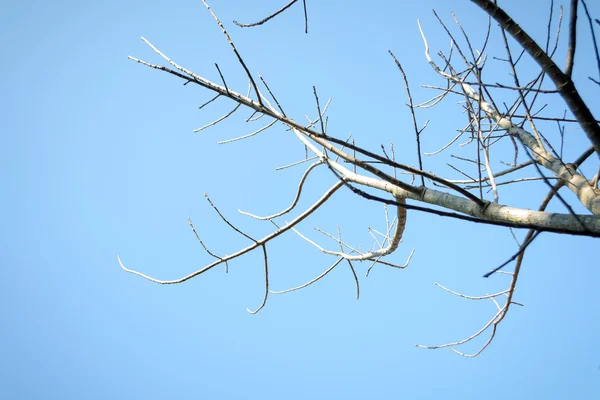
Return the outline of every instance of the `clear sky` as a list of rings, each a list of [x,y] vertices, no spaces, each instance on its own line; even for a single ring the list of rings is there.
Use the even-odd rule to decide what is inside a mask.
[[[495,313],[493,302],[473,302],[455,297],[434,286],[434,282],[477,296],[507,288],[506,276],[481,277],[517,250],[509,231],[410,213],[403,244],[389,260],[401,264],[415,247],[413,260],[405,271],[378,266],[365,278],[367,263],[356,266],[362,282],[359,301],[350,269],[343,264],[316,284],[302,291],[270,297],[267,306],[255,316],[245,312],[260,305],[264,288],[261,253],[230,262],[228,275],[221,266],[182,285],[159,286],[120,270],[117,253],[129,267],[162,279],[180,278],[210,262],[186,223],[189,216],[211,250],[226,255],[249,243],[221,222],[202,196],[206,191],[222,212],[251,235],[262,236],[272,228],[236,213],[238,208],[261,215],[275,212],[291,203],[302,167],[276,172],[274,168],[302,159],[305,149],[279,126],[246,141],[218,146],[219,141],[246,134],[263,125],[244,124],[248,111],[200,133],[191,132],[232,109],[225,99],[198,110],[213,94],[127,60],[128,54],[159,64],[161,60],[138,38],[143,35],[173,59],[209,79],[220,80],[213,63],[218,63],[231,87],[245,93],[245,75],[201,0],[161,1],[47,1],[5,0],[0,10],[1,139],[0,156],[2,228],[0,232],[0,399],[171,399],[304,398],[600,399],[600,369],[597,241],[544,234],[528,252],[515,300],[525,305],[514,309],[500,326],[495,342],[479,357],[467,360],[447,350],[422,350],[414,344],[440,344],[465,338],[483,326]],[[486,21],[482,12],[468,1],[308,1],[309,34],[305,36],[300,3],[263,27],[241,30],[230,21],[255,21],[285,1],[215,1],[211,4],[229,30],[251,71],[263,74],[287,113],[300,121],[316,113],[311,86],[317,85],[322,104],[331,96],[328,133],[344,139],[352,131],[358,143],[377,152],[381,143],[395,142],[397,158],[408,164],[416,163],[412,125],[401,77],[386,50],[391,49],[404,65],[418,101],[431,95],[417,85],[441,83],[425,60],[416,22],[420,18],[436,52],[449,44],[431,12],[432,7],[450,24],[453,10],[480,45]],[[383,229],[383,208],[342,190],[333,201],[301,226],[301,231],[336,249],[311,229],[317,226],[334,233],[339,223],[344,238],[356,246],[373,244],[367,228]],[[334,261],[294,235],[289,235],[269,245],[271,288],[279,290],[302,284],[321,273]],[[431,118],[427,151],[434,150],[466,123],[460,108],[454,98],[430,112],[418,114],[421,122]],[[542,42],[545,36],[548,1],[503,1],[513,17]],[[588,100],[599,93],[584,77],[597,73],[584,28],[575,67],[587,70],[578,83]],[[310,178],[300,207],[310,205],[335,179],[324,169]],[[527,191],[501,193],[501,200],[534,207],[543,197],[544,189],[530,199]],[[573,128],[573,145],[564,150],[573,157],[585,143]],[[454,177],[444,163],[426,160],[426,167]],[[486,337],[461,350],[476,351]],[[590,4],[593,15],[600,17],[600,7]],[[567,39],[563,37],[558,55],[562,56]]]

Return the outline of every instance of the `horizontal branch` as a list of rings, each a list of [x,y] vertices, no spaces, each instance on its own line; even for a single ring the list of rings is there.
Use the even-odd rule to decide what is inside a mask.
[[[548,213],[494,204],[482,200],[454,184],[445,180],[385,158],[346,141],[325,135],[307,128],[284,116],[273,108],[268,108],[247,97],[205,79],[175,63],[144,39],[144,41],[173,66],[190,77],[168,68],[155,65],[130,57],[133,60],[153,68],[161,70],[200,85],[266,115],[279,120],[294,130],[299,137],[305,135],[336,155],[374,175],[379,179],[359,175],[330,160],[327,162],[344,176],[345,180],[368,186],[391,193],[394,197],[411,199],[446,208],[465,214],[462,218],[484,223],[488,220],[491,224],[521,228],[527,228],[560,233],[600,237],[600,218],[594,216]],[[379,161],[437,181],[464,194],[466,198],[422,187],[416,187],[396,179],[367,163],[354,157],[335,147],[331,143],[339,144]],[[431,64],[436,68],[428,54],[428,46],[425,37],[426,54]],[[422,207],[407,205],[408,209],[417,209]],[[395,200],[389,204],[399,205]],[[580,220],[586,227],[581,227]]]
[[[431,204],[454,210],[461,213],[486,220],[507,223],[519,228],[535,227],[539,230],[589,236],[600,237],[600,217],[589,215],[580,215],[574,216],[570,214],[554,213],[543,212],[519,208],[488,202],[486,207],[482,208],[467,199],[447,193],[428,188],[424,192],[422,198],[415,199]],[[410,194],[406,193],[406,198],[413,198]]]

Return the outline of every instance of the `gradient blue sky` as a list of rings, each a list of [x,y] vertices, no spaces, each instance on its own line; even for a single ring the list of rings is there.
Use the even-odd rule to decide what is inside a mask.
[[[299,292],[273,297],[257,316],[244,311],[259,306],[263,291],[262,255],[255,253],[230,263],[229,275],[221,267],[182,285],[158,286],[122,271],[116,261],[119,253],[127,266],[164,279],[178,278],[209,262],[185,221],[190,216],[204,240],[216,253],[227,254],[248,243],[221,223],[203,197],[206,191],[225,215],[256,237],[271,229],[237,214],[237,208],[260,214],[272,213],[290,204],[302,168],[275,172],[273,168],[302,159],[305,150],[280,126],[246,141],[219,147],[216,143],[257,129],[241,122],[248,112],[199,134],[191,132],[232,108],[225,100],[197,111],[213,95],[127,60],[128,54],[153,62],[161,61],[138,37],[145,36],[177,62],[210,79],[219,80],[213,63],[218,62],[230,86],[245,92],[245,77],[219,30],[199,0],[161,1],[46,2],[7,0],[0,11],[2,141],[0,163],[3,184],[0,285],[0,397],[5,399],[370,398],[526,399],[599,398],[600,369],[597,241],[543,234],[528,253],[516,297],[525,307],[515,307],[501,326],[493,345],[476,359],[464,359],[447,350],[416,349],[415,343],[436,344],[462,339],[479,329],[495,312],[492,302],[472,302],[451,296],[433,285],[434,281],[475,296],[506,288],[506,277],[480,278],[516,250],[508,231],[411,213],[403,244],[390,260],[403,263],[413,247],[417,249],[410,267],[402,271],[378,267],[365,279],[367,264],[359,265],[362,298],[356,302],[352,274],[343,264],[317,284]],[[300,4],[259,29],[241,30],[230,21],[256,21],[284,1],[220,1],[211,4],[230,31],[250,69],[265,76],[287,113],[300,120],[316,114],[311,85],[318,87],[322,105],[330,96],[329,134],[345,138],[351,131],[359,142],[376,151],[381,143],[395,142],[397,158],[415,164],[413,133],[401,78],[386,50],[391,49],[403,63],[418,101],[430,94],[417,89],[418,83],[441,83],[425,61],[416,22],[420,17],[435,49],[447,49],[448,42],[431,12],[432,7],[450,23],[453,10],[474,36],[483,35],[482,12],[468,1],[309,1],[309,35],[305,35]],[[334,232],[338,223],[349,243],[371,245],[368,226],[383,230],[384,218],[381,207],[343,192],[301,227],[308,234],[315,225]],[[269,245],[272,289],[279,290],[301,284],[319,274],[334,261],[291,234]],[[422,122],[431,117],[429,152],[465,124],[454,98],[431,112],[418,115]],[[548,1],[504,1],[507,10],[540,41],[545,38]],[[575,67],[588,71],[578,83],[589,100],[598,94],[584,76],[596,74],[584,28]],[[301,206],[309,205],[334,180],[324,169],[310,179]],[[522,188],[501,193],[501,200],[535,208],[545,190],[532,197]],[[573,145],[564,150],[574,156],[585,144],[576,128],[570,130]],[[444,167],[428,159],[427,168]],[[476,351],[482,340],[463,350]]]

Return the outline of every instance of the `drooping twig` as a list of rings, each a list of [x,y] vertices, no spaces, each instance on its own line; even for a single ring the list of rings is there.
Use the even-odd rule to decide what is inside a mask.
[[[264,263],[265,275],[265,292],[262,304],[261,304],[256,310],[252,311],[249,309],[246,310],[251,314],[255,314],[261,310],[266,304],[268,297],[269,291],[269,287],[268,264],[268,257],[265,243],[264,242],[261,246],[263,250]]]
[[[307,11],[306,0],[303,0],[304,15],[305,19],[305,34],[309,33],[308,32],[308,16]]]

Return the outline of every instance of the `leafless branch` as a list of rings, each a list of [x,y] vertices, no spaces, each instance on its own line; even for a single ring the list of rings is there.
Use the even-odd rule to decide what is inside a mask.
[[[494,294],[482,296],[470,296],[459,293],[447,288],[440,284],[436,282],[434,282],[435,285],[450,293],[460,297],[472,300],[483,300],[501,296],[509,292],[509,290],[505,290]]]
[[[261,246],[263,250],[264,261],[265,275],[265,292],[262,304],[256,309],[257,310],[252,311],[249,309],[246,310],[251,314],[255,314],[261,310],[266,304],[268,297],[269,291],[269,287],[268,264],[268,259],[266,247],[265,243],[264,242]]]
[[[278,120],[274,120],[270,122],[270,123],[263,127],[249,134],[234,138],[222,141],[219,141],[218,144],[225,144],[241,140],[246,139],[253,136],[273,126],[277,121]]]
[[[392,52],[388,50],[389,54],[391,55],[395,62],[398,68],[402,75],[405,85],[409,102],[408,106],[411,112],[415,134],[417,147],[417,153],[419,165],[419,169],[423,171],[423,165],[421,155],[422,154],[421,149],[420,135],[424,128],[420,129],[419,130],[414,109],[413,102],[407,77],[401,64]],[[425,187],[425,181],[423,176],[421,174],[421,184]]]
[[[230,255],[224,257],[211,263],[200,269],[193,272],[188,275],[178,279],[170,280],[160,280],[149,276],[137,271],[125,267],[119,255],[118,260],[120,265],[123,270],[158,284],[177,284],[182,283],[199,275],[211,269],[220,264],[239,257],[251,251],[281,235],[292,228],[314,212],[322,205],[339,189],[344,185],[340,182],[336,182],[317,202],[294,219],[278,230],[256,241],[250,245]]]
[[[236,48],[225,28],[220,21],[216,15],[206,1],[207,0],[202,0],[204,4],[207,9],[211,14],[221,29],[237,58],[240,64],[245,71],[254,89],[257,96],[257,100],[260,105],[262,105],[261,95],[255,82],[245,63]]]
[[[340,257],[339,259],[324,272],[315,278],[304,284],[299,286],[284,290],[280,291],[271,291],[271,293],[276,294],[282,294],[302,289],[316,282],[325,276],[335,268],[344,258]]]
[[[221,260],[222,258],[216,255],[209,250],[203,242],[199,236],[191,220],[191,218],[188,218],[188,222],[194,234],[201,245],[208,254],[217,259]]]
[[[600,54],[598,45],[595,34],[594,27],[591,16],[590,15],[585,0],[581,0],[583,6],[587,17],[590,29],[590,32],[593,44],[594,51],[597,64],[598,73],[600,77]],[[600,81],[597,81],[590,77],[589,79],[600,85]],[[598,22],[597,18],[595,22]]]
[[[577,14],[578,4],[579,0],[570,0],[570,9],[569,32],[569,41],[566,61],[565,74],[570,78],[572,77],[572,73],[574,61],[574,57],[576,48]]]
[[[280,9],[261,20],[257,22],[253,23],[243,24],[238,22],[234,20],[233,23],[240,27],[253,27],[261,25],[268,21],[272,19],[283,12],[297,2],[297,0],[292,0],[287,4]]]
[[[264,217],[257,216],[253,214],[239,210],[238,210],[241,214],[246,215],[259,220],[270,220],[280,216],[284,215],[294,209],[298,202],[300,198],[302,191],[303,186],[310,172],[314,170],[317,166],[322,165],[322,161],[317,161],[307,168],[300,181],[298,187],[296,195],[291,205],[287,208],[282,211],[272,215]]]
[[[133,61],[182,79],[185,85],[194,84],[214,92],[215,96],[198,108],[203,108],[222,96],[236,102],[232,111],[195,131],[197,132],[220,123],[242,107],[252,111],[247,123],[266,116],[273,120],[252,133],[217,142],[223,144],[249,138],[281,122],[285,134],[295,136],[306,151],[305,159],[276,169],[280,170],[315,160],[302,175],[292,204],[278,213],[262,217],[238,210],[242,214],[272,223],[276,229],[259,240],[245,233],[224,216],[207,196],[209,203],[226,225],[253,243],[223,258],[210,251],[189,219],[191,229],[212,262],[183,277],[172,280],[160,280],[125,267],[119,256],[119,262],[123,270],[160,284],[182,283],[211,269],[252,251],[262,247],[265,273],[265,293],[261,304],[253,313],[260,311],[266,304],[269,292],[280,294],[305,288],[323,278],[345,259],[356,282],[357,299],[360,295],[360,284],[352,261],[368,261],[367,277],[376,263],[403,269],[413,258],[414,248],[403,266],[390,262],[387,257],[396,251],[402,241],[407,219],[407,209],[478,223],[530,230],[520,243],[513,234],[519,248],[504,264],[485,275],[496,273],[510,276],[509,289],[480,296],[469,296],[435,284],[453,295],[470,300],[491,300],[497,312],[480,330],[462,340],[437,346],[416,346],[431,349],[447,348],[464,357],[477,356],[490,344],[512,305],[522,305],[513,300],[525,252],[541,231],[596,237],[600,237],[600,171],[589,181],[577,166],[596,151],[600,155],[600,127],[578,93],[572,79],[576,43],[577,1],[571,0],[568,55],[564,74],[551,58],[557,50],[562,18],[561,8],[553,46],[554,9],[551,4],[544,51],[492,0],[472,0],[488,13],[488,30],[479,48],[454,14],[452,16],[457,27],[450,29],[434,11],[434,15],[450,39],[450,52],[439,52],[435,62],[429,54],[429,44],[419,23],[426,59],[443,82],[437,86],[421,85],[441,91],[430,99],[415,105],[404,69],[393,53],[389,51],[404,79],[417,145],[418,168],[397,162],[393,144],[372,151],[352,138],[339,139],[327,132],[327,111],[331,98],[322,110],[315,86],[313,90],[318,116],[313,122],[307,115],[308,125],[303,125],[288,116],[263,77],[258,74],[269,95],[263,96],[229,35],[207,2],[202,0],[226,38],[249,80],[247,95],[242,95],[228,86],[219,66],[215,64],[221,80],[221,85],[209,80],[174,62],[143,37],[142,41],[172,67],[160,66],[129,56]],[[343,241],[338,225],[337,237],[317,228],[319,232],[335,242],[336,250],[329,250],[299,232],[298,224],[315,212],[343,186],[360,197],[384,204],[385,229],[368,228],[373,244],[366,250]],[[322,252],[335,257],[335,262],[323,273],[303,285],[277,292],[270,290],[267,243],[290,230]],[[422,133],[429,121],[419,128],[415,108],[428,109],[455,95],[460,96],[459,106],[469,121],[436,152],[422,153]],[[552,188],[537,211],[499,203],[498,187],[541,179]],[[297,207],[307,176],[322,163],[337,181],[316,202],[280,227],[274,219],[289,213]],[[592,143],[592,147],[573,163],[564,163],[563,156],[566,135],[565,122],[578,122]],[[468,179],[450,180],[423,169],[422,155],[436,155],[453,146],[451,157],[468,162],[448,166]],[[491,57],[484,51],[488,45],[492,18],[501,25],[506,58]],[[512,77],[513,83],[487,82],[488,61],[503,66]],[[573,116],[540,116],[553,108],[540,99],[561,99],[556,94],[560,94]],[[557,191],[565,185],[593,215],[577,214]],[[523,63],[519,64],[525,51],[542,67],[531,76],[525,76]],[[554,196],[567,206],[568,213],[551,213],[544,210]],[[477,351],[471,354],[457,350],[461,346],[484,336],[488,337]],[[236,24],[243,27],[258,26],[279,15],[294,4],[294,0],[262,20],[251,24]],[[499,158],[512,162],[508,168],[498,172],[492,171],[498,159],[497,148],[504,152]],[[484,199],[483,187],[493,189],[494,203]],[[524,168],[534,165],[539,177],[526,176]],[[546,131],[547,122],[556,122],[559,133]],[[547,88],[543,78],[550,76],[556,88]],[[499,270],[516,260],[514,272]],[[505,31],[511,34],[518,44],[509,46]],[[528,160],[523,163],[519,143],[523,145]],[[386,205],[394,206],[395,218],[390,218]],[[497,178],[514,173],[502,183]],[[599,72],[600,59],[594,37]],[[479,188],[479,197],[468,190]],[[585,4],[582,0],[591,26],[592,22]],[[303,0],[307,30],[306,2]],[[250,98],[253,88],[257,99]],[[426,180],[433,184],[426,187]]]
[[[594,146],[596,153],[600,155],[600,128],[588,107],[580,95],[571,79],[565,74],[560,69],[552,60],[548,54],[540,48],[534,40],[527,34],[525,30],[521,27],[495,3],[489,0],[470,0],[480,7],[506,30],[541,67],[553,81],[571,111],[576,118]]]

